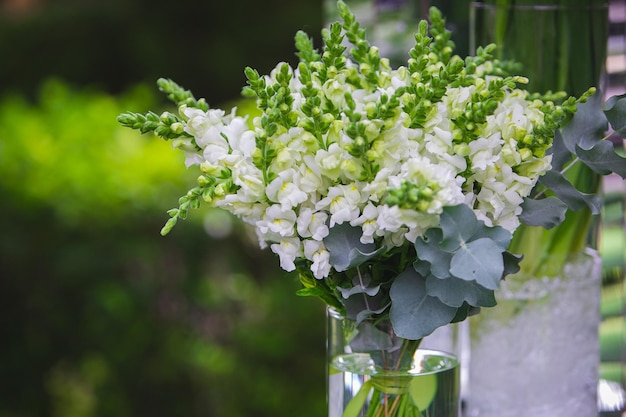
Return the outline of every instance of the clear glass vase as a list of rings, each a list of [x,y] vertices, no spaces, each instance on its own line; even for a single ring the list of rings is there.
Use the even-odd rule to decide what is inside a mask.
[[[599,355],[598,327],[600,321],[599,302],[600,298],[601,262],[596,252],[589,250],[569,260],[558,276],[529,276],[521,273],[506,278],[497,294],[498,304],[494,309],[486,309],[470,319],[471,337],[468,394],[468,417],[596,417]]]
[[[470,49],[473,54],[478,47],[493,43],[497,45],[496,58],[520,64],[515,73],[529,77],[528,89],[533,92],[564,91],[571,95],[578,96],[592,86],[597,86],[604,74],[607,49],[608,23],[608,2],[604,0],[548,0],[544,1],[530,0],[521,1],[514,0],[473,2],[470,5]]]
[[[584,248],[595,245],[595,219],[587,208],[568,212],[563,223],[549,230],[523,225],[515,232],[510,250],[524,255],[521,272],[506,279],[497,295],[498,305],[470,319],[471,339],[467,400],[469,417],[565,416],[596,417],[598,384],[601,262],[596,252]],[[493,43],[497,45],[496,57],[516,66],[514,73],[529,77],[527,88],[531,93],[565,92],[576,97],[592,86],[602,87],[605,67],[608,26],[608,5],[606,0],[492,0],[470,3],[470,44],[472,53],[477,47]],[[565,176],[581,192],[598,195],[601,177],[583,164],[574,162],[565,171]]]
[[[344,318],[332,309],[328,309],[328,338],[327,342],[328,364],[328,395],[329,417],[459,417],[459,363],[455,355],[435,350],[417,349],[419,342],[401,339],[394,335],[389,322],[367,323],[358,330],[355,322]],[[376,326],[388,347],[384,350],[372,350],[357,341],[359,332],[370,326]]]

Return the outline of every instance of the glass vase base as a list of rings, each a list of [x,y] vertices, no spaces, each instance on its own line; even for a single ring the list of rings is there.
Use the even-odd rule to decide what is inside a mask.
[[[412,368],[402,371],[382,370],[376,367],[369,354],[363,353],[353,353],[338,355],[332,361],[329,368],[328,386],[329,390],[329,417],[372,417],[376,416],[395,417],[399,416],[416,417],[459,417],[459,362],[453,355],[433,350],[419,350],[415,353]]]

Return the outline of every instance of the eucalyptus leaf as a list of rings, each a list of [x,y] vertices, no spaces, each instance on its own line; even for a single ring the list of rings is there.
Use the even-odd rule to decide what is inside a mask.
[[[428,276],[431,272],[431,263],[427,261],[423,261],[419,259],[416,259],[413,264],[413,266],[417,273],[423,276]],[[450,258],[451,260],[451,254],[448,254]],[[448,264],[449,266],[449,261]]]
[[[442,238],[441,230],[437,228],[431,228],[426,233],[424,238],[416,238],[415,245],[417,256],[421,261],[426,261],[429,265],[429,270],[427,270],[423,262],[417,262],[413,264],[416,271],[421,272],[424,277],[430,273],[440,278],[444,278],[449,276],[450,264],[453,254],[442,250],[439,245]]]
[[[608,99],[605,104],[605,110],[604,112],[611,126],[617,134],[624,138],[626,131],[626,93],[621,95],[613,96]]]
[[[551,150],[552,154],[552,169],[559,171],[562,170],[565,165],[571,161],[574,155],[565,145],[561,132],[557,130],[554,137],[552,144]],[[575,148],[572,150],[575,151]]]
[[[358,325],[365,320],[366,320],[372,316],[377,315],[382,313],[389,307],[390,303],[388,303],[380,308],[373,310],[365,309],[361,311],[356,315],[355,324]],[[372,308],[372,306],[369,307]]]
[[[343,300],[343,305],[345,309],[346,318],[353,320],[358,320],[383,310],[388,306],[389,300],[388,295],[380,292],[373,296],[368,296],[364,293],[352,295],[348,298]]]
[[[374,296],[378,293],[380,289],[380,284],[372,287],[369,286],[371,279],[369,275],[365,275],[361,278],[358,276],[354,277],[352,281],[353,286],[349,288],[345,288],[339,287],[338,288],[341,293],[343,298],[346,299],[355,294],[359,294],[363,293],[369,296]]]
[[[373,296],[377,294],[380,289],[380,285],[373,287],[367,287],[357,286],[350,288],[338,288],[341,293],[343,298],[346,299],[353,295],[358,294],[365,294],[369,296]]]
[[[441,228],[443,232],[443,238],[441,242],[442,249],[451,252],[455,251],[462,243],[471,239],[479,229],[480,224],[471,208],[464,204],[453,206],[446,206],[440,216]]]
[[[479,307],[471,306],[465,302],[461,307],[458,308],[455,316],[450,323],[455,323],[459,322],[464,321],[467,317],[479,314],[482,308]]]
[[[350,346],[354,352],[368,352],[386,350],[393,347],[393,342],[389,334],[380,330],[369,322],[366,321],[359,324],[357,328],[358,331],[356,335],[350,342]]]
[[[494,241],[486,238],[481,238],[463,245],[454,255],[451,260],[450,269],[451,274],[466,281],[475,281],[484,287],[493,290],[497,289],[504,273],[504,262],[502,256],[502,251]]]
[[[501,250],[505,251],[509,247],[512,237],[511,233],[507,230],[502,227],[498,226],[486,227],[484,223],[479,221],[480,227],[472,238],[472,240],[476,240],[482,238],[487,238],[493,241]]]
[[[323,241],[330,254],[329,261],[333,268],[339,272],[344,271],[361,264],[374,257],[384,251],[384,247],[377,249],[375,243],[369,243],[365,244],[360,241],[362,234],[362,229],[358,227],[354,227],[347,223],[342,223],[330,228],[328,236]]]
[[[394,280],[391,286],[390,293],[392,304],[390,312],[390,318],[396,334],[400,337],[411,340],[418,340],[430,334],[437,328],[447,324],[454,318],[458,309],[447,305],[437,298],[428,295],[425,286],[425,280],[413,268],[409,267]]]
[[[592,148],[587,150],[579,147],[577,149],[577,154],[581,161],[595,172],[601,175],[606,175],[615,172],[623,178],[626,178],[626,158],[623,157],[616,153],[613,143],[607,140],[603,140],[595,144]]]
[[[586,206],[589,207],[594,215],[599,214],[601,206],[600,198],[594,194],[589,194],[583,193],[576,189],[564,175],[559,172],[552,170],[542,176],[539,181],[546,186],[562,201],[573,211],[577,211]]]
[[[517,273],[520,269],[520,263],[523,258],[523,255],[512,254],[506,250],[503,254],[504,268],[504,272],[503,277]]]
[[[564,126],[561,130],[563,141],[566,147],[572,154],[576,154],[577,146],[586,149],[590,149],[600,140],[604,137],[604,134],[608,128],[608,123],[604,112],[602,109],[602,103],[603,97],[599,88],[586,102],[577,104],[577,110],[569,123]]]
[[[563,222],[568,208],[566,204],[556,197],[551,196],[549,197],[537,200],[526,198],[521,206],[523,210],[520,216],[520,220],[527,225],[532,226],[540,226],[549,229]]]
[[[495,292],[480,285],[475,281],[468,281],[454,277],[446,279],[439,279],[431,275],[426,278],[426,289],[429,295],[434,296],[438,298],[447,305],[459,308],[465,303],[473,306],[488,307],[492,307],[496,305]]]

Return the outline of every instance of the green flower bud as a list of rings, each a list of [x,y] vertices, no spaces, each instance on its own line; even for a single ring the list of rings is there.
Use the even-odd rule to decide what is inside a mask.
[[[226,182],[222,182],[222,183],[217,184],[214,190],[214,195],[217,197],[222,197],[228,194],[230,188],[228,184]]]
[[[365,155],[365,159],[370,163],[375,162],[381,158],[381,154],[378,152],[372,149],[371,149],[367,151]]]
[[[527,148],[523,148],[519,150],[520,156],[522,160],[522,161],[526,161],[530,159],[530,157],[531,159],[533,154],[531,150]]]
[[[210,204],[213,200],[214,196],[214,190],[212,189],[205,189],[202,194],[202,198],[205,202]]]
[[[180,135],[184,133],[184,129],[183,124],[179,122],[175,122],[170,125],[170,128],[173,133],[176,134]]]
[[[454,145],[453,149],[454,149],[455,154],[465,157],[469,155],[471,151],[471,150],[470,146],[466,143],[459,143],[461,144]]]
[[[430,201],[424,200],[419,200],[416,207],[417,210],[423,212],[427,211],[430,204]]]
[[[197,182],[200,186],[204,186],[203,187],[211,184],[215,180],[211,177],[206,175],[201,175],[197,178]]]

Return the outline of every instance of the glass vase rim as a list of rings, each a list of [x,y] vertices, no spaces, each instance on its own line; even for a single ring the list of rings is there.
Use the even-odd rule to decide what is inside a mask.
[[[391,377],[414,377],[435,374],[456,369],[460,369],[461,364],[459,358],[456,354],[443,350],[427,348],[418,348],[415,352],[412,358],[412,366],[407,369],[389,369],[376,365],[372,362],[367,368],[367,372],[361,373],[374,377],[386,378]],[[336,369],[345,371],[347,368],[340,363],[336,361],[346,357],[358,356],[369,357],[369,353],[353,353],[349,354],[342,354],[338,355],[334,358],[332,366]],[[439,360],[438,364],[426,370],[424,365],[422,365],[432,358]]]
[[[572,10],[587,11],[598,10],[603,11],[608,10],[609,6],[608,1],[601,4],[583,5],[550,4],[536,4],[532,5],[526,4],[490,4],[478,1],[474,1],[470,3],[470,8],[475,9],[480,8],[488,10],[508,9],[528,11],[557,11],[564,10],[562,11]]]

